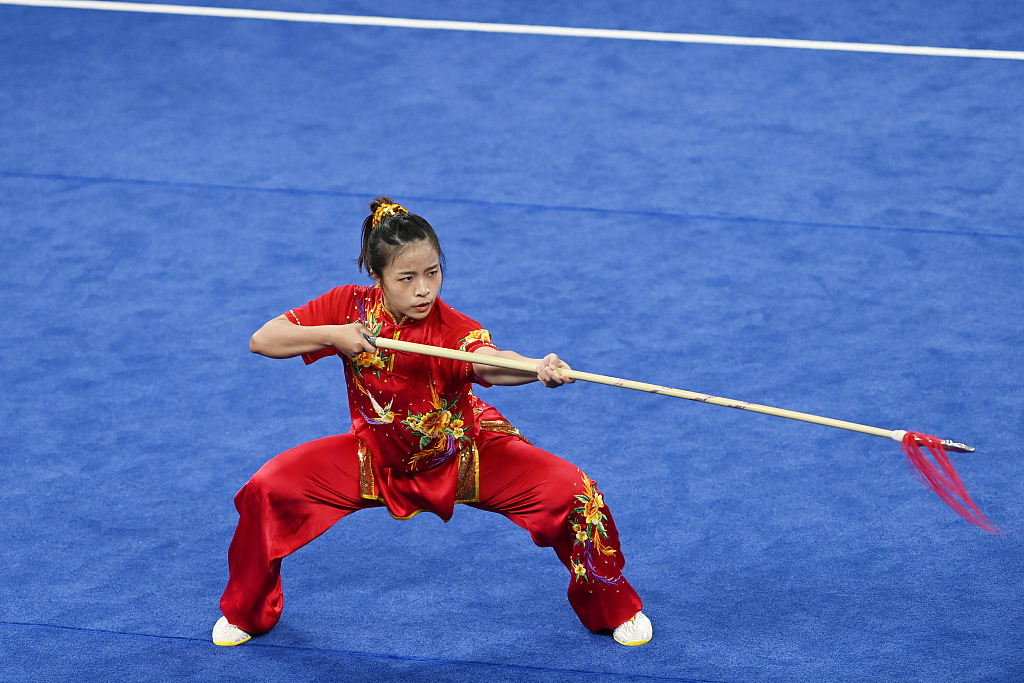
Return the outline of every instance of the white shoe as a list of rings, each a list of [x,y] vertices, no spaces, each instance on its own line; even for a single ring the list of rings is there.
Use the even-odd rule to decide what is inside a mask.
[[[632,618],[614,629],[613,634],[615,641],[623,645],[632,646],[636,646],[644,644],[650,641],[653,635],[653,629],[652,624],[648,617],[641,612],[643,611],[638,611]]]
[[[235,626],[229,623],[226,618],[222,616],[216,623],[213,629],[212,638],[214,644],[222,646],[234,646],[239,645],[247,641],[251,638],[250,634]]]

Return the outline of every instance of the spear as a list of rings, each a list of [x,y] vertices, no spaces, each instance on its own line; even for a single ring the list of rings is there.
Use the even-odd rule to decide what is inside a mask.
[[[733,408],[893,439],[901,443],[910,464],[923,483],[935,492],[955,511],[970,522],[990,532],[998,532],[971,499],[945,451],[964,453],[974,452],[974,448],[965,444],[909,430],[889,430],[815,415],[620,378],[580,371],[559,369],[557,374],[573,379]],[[514,360],[380,337],[366,336],[367,340],[376,347],[533,373],[537,371],[536,365],[525,361]],[[921,450],[922,444],[930,452],[935,462],[926,457]]]

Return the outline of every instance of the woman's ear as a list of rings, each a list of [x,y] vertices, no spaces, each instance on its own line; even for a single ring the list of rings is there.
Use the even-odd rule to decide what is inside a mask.
[[[382,282],[380,277],[376,272],[371,270],[372,271],[369,271],[370,276],[372,277],[378,286],[382,287]]]

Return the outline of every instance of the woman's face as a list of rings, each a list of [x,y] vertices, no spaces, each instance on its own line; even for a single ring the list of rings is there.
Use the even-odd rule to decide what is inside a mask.
[[[407,317],[416,320],[424,319],[431,311],[442,283],[442,276],[438,253],[427,241],[422,240],[408,244],[402,248],[381,275],[374,274],[374,278],[383,291],[385,305],[397,320]]]

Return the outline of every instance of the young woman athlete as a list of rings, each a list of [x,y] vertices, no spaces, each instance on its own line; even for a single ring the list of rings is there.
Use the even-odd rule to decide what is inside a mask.
[[[275,359],[302,356],[307,364],[331,355],[343,356],[352,424],[349,433],[315,440],[282,453],[265,464],[234,497],[239,520],[228,554],[230,577],[220,603],[223,615],[213,628],[213,641],[219,645],[238,645],[274,627],[282,611],[281,560],[325,532],[342,517],[361,509],[384,506],[398,520],[428,510],[449,521],[456,502],[501,514],[528,530],[537,546],[553,548],[570,573],[568,600],[585,627],[593,631],[611,631],[619,644],[639,645],[652,639],[652,627],[638,595],[621,574],[624,562],[615,525],[597,486],[576,466],[532,445],[499,412],[474,396],[471,385],[519,385],[538,380],[552,389],[568,382],[556,370],[570,367],[554,354],[531,360],[511,351],[499,351],[479,324],[437,298],[442,282],[443,251],[429,222],[382,196],[370,203],[371,212],[364,222],[359,268],[366,266],[375,286],[343,285],[267,323],[251,337],[250,350]],[[375,349],[365,336],[370,335],[458,349],[477,354],[524,360],[537,365],[536,375],[485,365]]]

